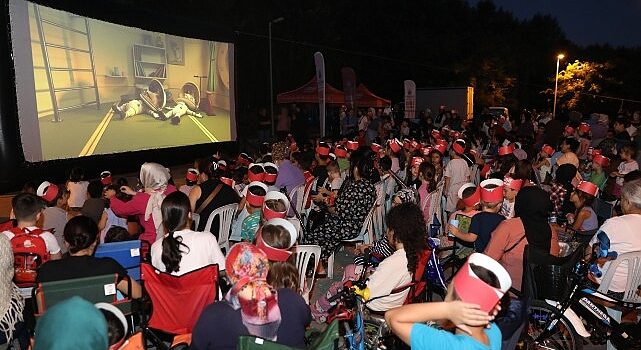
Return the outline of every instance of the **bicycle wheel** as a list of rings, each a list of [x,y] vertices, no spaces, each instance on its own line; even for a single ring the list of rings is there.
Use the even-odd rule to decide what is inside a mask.
[[[544,330],[552,316],[559,311],[553,306],[548,304],[544,301],[534,300],[529,309],[527,332],[523,340],[525,343],[525,348],[529,350],[534,349],[544,349],[548,350],[552,349],[561,350],[581,350],[583,347],[583,342],[580,336],[577,334],[572,324],[562,315],[551,331],[551,335],[545,339],[537,343],[533,342]]]

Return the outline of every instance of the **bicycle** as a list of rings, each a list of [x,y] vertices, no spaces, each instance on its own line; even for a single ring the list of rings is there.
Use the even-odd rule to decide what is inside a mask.
[[[530,306],[527,334],[524,340],[527,349],[539,348],[548,349],[583,349],[583,338],[589,338],[593,343],[604,344],[607,340],[611,341],[616,348],[621,349],[641,348],[641,326],[638,322],[631,324],[621,324],[608,315],[605,307],[593,301],[594,298],[618,307],[633,308],[641,308],[641,303],[623,301],[617,297],[599,292],[587,278],[588,274],[592,272],[599,277],[600,271],[594,268],[595,257],[588,261],[582,260],[575,265],[569,276],[569,290],[560,301],[544,300],[534,300]]]

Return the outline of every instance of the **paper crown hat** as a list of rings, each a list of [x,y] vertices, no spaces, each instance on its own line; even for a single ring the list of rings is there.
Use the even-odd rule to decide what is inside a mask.
[[[493,259],[486,255],[479,253],[473,253],[453,278],[453,286],[456,293],[463,302],[475,304],[479,305],[481,310],[488,313],[492,311],[504,294],[508,291],[512,284],[511,278],[506,269]],[[499,284],[498,288],[491,286],[479,278],[472,269],[471,264],[484,268],[490,271],[497,277]]]
[[[248,180],[251,182],[255,181],[259,181],[261,182],[265,180],[265,171],[262,163],[251,163],[248,167]]]
[[[594,197],[596,197],[599,191],[599,190],[598,186],[591,182],[587,181],[580,181],[576,188],[576,189],[588,194]]]
[[[480,177],[482,178],[486,178],[489,173],[491,169],[491,168],[490,164],[486,163],[485,163],[481,169],[480,173]]]
[[[40,197],[45,201],[47,202],[51,202],[53,200],[57,197],[60,190],[59,190],[58,186],[47,181],[43,181],[37,189],[36,194]]]
[[[264,182],[270,183],[274,183],[275,182],[278,175],[278,171],[279,169],[277,165],[271,162],[267,162],[263,164],[263,167],[265,171],[264,178]]]
[[[422,157],[413,157],[411,163],[412,166],[418,166],[424,162],[424,158]]]
[[[564,130],[566,134],[574,134],[574,128],[569,125],[568,125],[566,126],[565,126]]]
[[[481,189],[472,183],[467,183],[463,185],[462,185],[458,192],[458,198],[461,199],[466,206],[474,206],[480,203],[481,195]],[[466,198],[463,198],[463,192],[469,188],[475,188],[475,189],[474,193],[470,196]]]
[[[257,241],[256,243],[257,247],[263,251],[269,260],[282,262],[288,260],[292,253],[289,249],[296,243],[298,235],[296,229],[290,221],[280,218],[275,218],[267,221],[261,229],[257,236]],[[281,226],[289,233],[290,243],[287,248],[276,248],[271,246],[264,241],[262,237],[262,231],[268,226]]]
[[[606,167],[609,165],[610,161],[610,159],[600,154],[598,154],[593,157],[592,161],[597,164],[601,165],[602,167]]]
[[[253,163],[253,159],[250,156],[243,152],[244,153],[240,153],[237,160],[240,165],[243,166],[247,166],[252,163]]]
[[[602,155],[602,151],[599,149],[594,149],[590,152],[589,156],[591,156],[593,158],[597,156],[598,155]]]
[[[220,177],[220,181],[225,184],[231,187],[234,187],[235,183],[235,181],[233,179],[225,177]]]
[[[432,129],[431,136],[434,138],[438,140],[441,139],[441,135],[440,131],[439,131],[435,129],[433,131]]]
[[[544,144],[542,148],[542,151],[549,156],[552,156],[554,154],[555,150],[552,146],[545,144]]]
[[[403,142],[403,148],[407,150],[410,150],[411,148],[411,141],[408,139],[404,139]]]
[[[227,162],[224,160],[219,160],[217,163],[219,169],[223,170],[223,171],[227,170]]]
[[[188,181],[192,181],[193,182],[197,181],[199,174],[198,170],[194,168],[189,168],[187,171],[185,176]]]
[[[359,143],[355,141],[347,141],[346,148],[351,151],[359,150],[358,149],[359,147]]]
[[[401,151],[402,147],[401,142],[397,139],[395,138],[390,140],[389,139],[388,144],[389,146],[392,151],[392,152],[397,153]]]
[[[583,133],[589,133],[591,128],[589,124],[585,123],[581,123],[579,126],[579,131]]]
[[[285,218],[290,207],[290,203],[288,198],[282,193],[278,191],[269,191],[264,198],[264,201],[262,207],[262,211],[263,217],[267,220],[278,218]],[[281,200],[285,206],[285,210],[280,212],[268,207],[266,202],[270,200]]]
[[[330,152],[331,148],[330,147],[327,143],[321,142],[316,148],[316,153],[322,156],[328,156]]]
[[[419,143],[415,140],[413,140],[410,142],[410,146],[412,150],[414,150],[418,148],[419,147]]]
[[[375,143],[372,143],[371,146],[371,150],[376,153],[380,152],[382,148],[379,144]]]
[[[428,155],[432,152],[433,148],[428,146],[429,147],[423,147],[421,150],[421,154],[424,156],[430,156]]]
[[[264,201],[265,195],[260,195],[252,193],[253,188],[262,188],[266,194],[268,190],[267,186],[263,183],[258,181],[252,181],[245,189],[245,196],[247,201],[251,206],[256,207],[261,207]]]
[[[466,144],[466,142],[462,139],[456,139],[454,143],[452,144],[452,148],[456,154],[461,155],[465,152]]]
[[[112,182],[112,175],[110,171],[102,171],[100,175],[100,180],[102,184],[106,186],[111,184]]]
[[[440,155],[444,155],[447,149],[447,142],[439,142],[439,143],[435,145],[433,149],[438,151],[442,154]]]
[[[334,150],[334,154],[339,158],[347,158],[348,152],[346,147],[342,145],[337,145]]]
[[[504,186],[512,189],[516,191],[519,191],[523,185],[524,181],[521,179],[515,179],[513,178],[509,175],[505,175],[503,180]]]
[[[498,152],[499,155],[502,156],[508,155],[513,153],[515,148],[514,145],[510,144],[508,145],[499,147]]]
[[[498,179],[488,179],[480,182],[481,192],[481,197],[482,201],[489,203],[494,203],[503,201],[503,190],[504,184],[502,180]],[[497,187],[491,188],[485,188],[489,185],[494,185]]]

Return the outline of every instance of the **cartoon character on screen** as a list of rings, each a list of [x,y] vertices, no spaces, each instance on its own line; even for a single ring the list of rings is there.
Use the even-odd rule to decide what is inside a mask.
[[[120,119],[125,119],[140,114],[148,114],[159,120],[166,120],[162,111],[165,106],[167,98],[164,88],[161,82],[156,79],[152,79],[148,88],[138,95],[139,99],[133,99],[123,103],[117,104],[119,103],[114,104],[111,109]]]
[[[187,115],[199,118],[204,118],[200,113],[195,112],[199,108],[200,93],[199,89],[193,82],[187,82],[182,87],[180,95],[176,100],[176,105],[164,114],[165,119],[169,119],[171,123],[175,125],[179,124],[182,116]]]

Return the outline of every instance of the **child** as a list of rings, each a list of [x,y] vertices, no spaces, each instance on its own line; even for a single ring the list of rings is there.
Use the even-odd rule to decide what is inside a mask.
[[[194,168],[189,168],[185,176],[185,181],[186,181],[185,185],[180,186],[179,191],[184,193],[188,196],[192,188],[196,185],[198,180],[199,174],[198,170]]]
[[[463,227],[464,223],[457,222],[456,220],[457,215],[462,215],[470,219],[479,212],[478,208],[480,201],[480,187],[478,187],[472,183],[466,183],[458,190],[458,196],[460,200],[459,205],[463,205],[463,209],[455,211],[450,215],[449,220],[450,225],[454,226],[459,231],[468,231],[470,227]],[[441,238],[441,247],[447,247],[452,246],[454,242],[451,238],[444,234]]]
[[[592,160],[592,170],[588,179],[592,183],[598,186],[600,190],[604,190],[608,178],[605,171],[609,165],[610,161],[607,157],[603,156],[600,154],[595,154]]]
[[[55,237],[63,255],[67,250],[64,244],[64,228],[69,218],[66,208],[69,195],[69,191],[63,190],[63,186],[57,186],[45,181],[37,189],[36,194],[45,201],[47,207],[43,212],[44,217],[42,227],[50,231]]]
[[[463,232],[453,225],[449,225],[450,232],[463,241],[474,243],[474,248],[476,252],[483,252],[489,241],[492,233],[497,226],[506,218],[498,213],[503,201],[503,192],[504,182],[498,179],[488,179],[480,183],[481,193],[481,198],[482,212],[473,216],[471,221],[468,233]]]
[[[326,168],[329,184],[329,189],[323,187],[319,187],[318,190],[325,198],[325,203],[329,206],[333,206],[335,200],[342,185],[343,181],[339,167],[336,163],[332,162],[327,165]]]
[[[567,214],[568,224],[571,224],[573,229],[579,232],[594,232],[598,227],[598,218],[591,205],[599,190],[596,184],[586,181],[582,181],[576,188],[570,197],[570,200],[576,208],[575,214],[569,213]],[[590,236],[588,240],[592,237]]]
[[[28,193],[21,193],[12,198],[12,205],[17,222],[17,227],[9,231],[1,232],[10,240],[16,235],[14,231],[19,230],[26,233],[37,230],[36,223],[40,218],[43,212],[44,208],[42,201],[36,195]],[[42,231],[39,235],[44,241],[51,260],[60,259],[62,255],[60,247],[54,235],[50,232],[46,231]],[[48,189],[44,189],[43,193],[46,197],[48,191],[55,191],[51,184]],[[55,190],[58,190],[56,185]]]
[[[92,180],[87,187],[87,197],[81,209],[81,214],[90,218],[98,225],[98,229],[102,230],[105,228],[107,220],[107,215],[105,211],[107,201],[104,199],[103,192],[103,184],[98,180]]]
[[[499,213],[507,219],[514,218],[514,209],[515,199],[525,180],[519,179],[515,179],[511,177],[513,176],[509,174],[504,177],[503,183],[504,181],[503,193],[504,199]]]
[[[588,150],[590,146],[591,141],[590,132],[590,128],[589,124],[585,123],[581,123],[578,128],[579,142],[579,147],[577,151],[577,156],[580,160],[584,160],[588,159]]]
[[[554,148],[548,145],[543,145],[539,154],[538,160],[533,164],[534,169],[538,170],[539,174],[539,178],[542,183],[546,182],[546,180],[551,173],[552,166],[551,165],[550,158],[555,152]]]
[[[435,149],[429,153],[429,160],[435,168],[435,179],[436,183],[439,183],[443,177],[443,159],[442,155],[439,150]]]
[[[266,185],[260,182],[256,181],[248,184],[245,198],[246,208],[248,215],[242,222],[241,233],[241,240],[247,242],[253,243],[258,226],[260,225],[261,215],[261,210],[268,190]]]
[[[511,286],[512,282],[508,273],[499,263],[485,255],[478,253],[474,253],[454,277],[443,302],[433,302],[407,305],[388,311],[385,316],[386,321],[396,335],[413,349],[489,349],[496,350],[501,349],[501,333],[496,324],[491,322],[499,301]],[[439,321],[448,319],[456,328],[454,334],[425,324],[430,321]]]
[[[111,226],[106,232],[104,236],[104,243],[119,242],[127,241],[132,240],[132,236],[130,236],[128,231],[125,227],[119,226]]]
[[[84,202],[87,198],[87,189],[89,182],[84,180],[84,169],[78,167],[74,167],[71,171],[69,178],[66,185],[66,189],[69,191],[69,195],[68,204],[70,209],[78,211],[82,208]]]
[[[453,148],[450,152],[452,158],[446,166],[443,174],[445,179],[444,188],[444,192],[446,195],[447,201],[445,210],[449,213],[455,211],[458,200],[457,194],[461,186],[469,181],[470,177],[470,169],[466,161],[461,157],[465,148],[465,142],[462,140],[456,140],[453,144]]]
[[[619,165],[616,171],[610,174],[611,177],[616,177],[616,183],[613,189],[613,195],[619,199],[621,195],[621,189],[623,185],[623,179],[624,175],[634,170],[640,169],[635,159],[637,151],[632,145],[628,144],[621,147],[620,156],[622,161]]]
[[[265,170],[265,174],[264,183],[268,186],[268,190],[271,191],[276,191],[280,190],[275,186],[275,184],[278,174],[278,166],[272,162],[268,162],[263,164],[263,166]]]
[[[430,210],[431,194],[435,189],[435,168],[431,163],[427,162],[420,163],[418,174],[418,178],[420,182],[420,186],[418,187],[418,191],[420,199],[419,203],[424,219],[427,223],[431,222]]]

